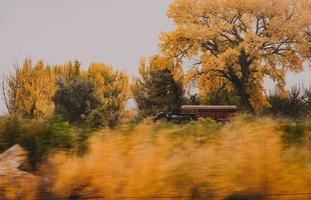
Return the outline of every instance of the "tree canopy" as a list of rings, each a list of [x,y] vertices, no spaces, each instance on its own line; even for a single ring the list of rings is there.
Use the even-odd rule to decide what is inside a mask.
[[[154,114],[161,111],[166,111],[177,112],[180,106],[184,100],[184,93],[183,84],[181,80],[181,76],[178,77],[178,72],[172,60],[162,56],[154,55],[149,60],[143,59],[139,69],[140,77],[134,79],[134,82],[132,86],[133,95],[138,105],[139,110],[145,115],[149,115]],[[175,73],[173,73],[174,67],[175,69]]]
[[[95,95],[99,102],[99,104],[94,112],[92,112],[90,116],[92,123],[99,124],[104,124],[113,128],[119,120],[121,116],[125,109],[125,105],[128,99],[129,93],[129,88],[128,77],[126,73],[120,71],[116,71],[110,66],[106,65],[102,63],[92,63],[89,68],[85,75],[88,79],[94,82],[95,86]]]
[[[285,76],[287,72],[299,72],[303,70],[303,63],[311,58],[310,43],[310,25],[311,21],[310,10],[311,1],[299,0],[260,0],[256,1],[242,0],[176,0],[169,8],[168,15],[176,24],[176,30],[161,35],[161,48],[164,54],[181,63],[186,60],[192,64],[187,74],[190,80],[195,80],[205,84],[198,84],[199,88],[207,93],[215,84],[221,82],[237,91],[242,102],[248,110],[255,113],[270,105],[266,98],[263,84],[265,76],[276,82],[278,92],[286,97],[285,84]]]
[[[3,85],[3,94],[8,112],[11,114],[17,114],[27,118],[45,118],[51,115],[53,111],[54,107],[52,100],[54,94],[56,90],[56,86],[54,82],[55,77],[51,67],[46,66],[42,61],[38,61],[34,66],[30,59],[25,59],[22,66],[15,65],[15,71],[4,80]]]
[[[129,93],[129,88],[128,77],[126,73],[114,70],[111,66],[106,65],[102,63],[92,63],[87,70],[82,70],[80,61],[68,62],[62,65],[47,66],[41,61],[39,61],[33,66],[30,59],[25,59],[22,66],[16,66],[14,72],[3,80],[2,89],[2,93],[9,113],[32,119],[40,118],[45,119],[53,115],[54,113],[62,115],[65,119],[71,122],[78,122],[85,121],[89,122],[93,125],[99,126],[103,125],[112,127],[116,125],[125,109],[125,105],[128,99]]]

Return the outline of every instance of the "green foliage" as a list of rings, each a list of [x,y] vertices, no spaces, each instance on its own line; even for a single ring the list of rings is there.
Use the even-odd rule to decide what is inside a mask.
[[[0,138],[0,152],[2,152],[9,148],[15,144],[19,142],[21,131],[22,133],[22,127],[20,123],[19,124],[19,119],[16,117],[10,117],[8,118],[2,118],[1,121],[1,128],[0,133],[1,131]]]
[[[139,110],[145,115],[153,115],[159,112],[163,111],[178,112],[180,105],[182,105],[184,101],[184,91],[183,86],[181,81],[175,79],[173,73],[169,68],[169,66],[165,67],[161,66],[162,63],[157,63],[157,57],[153,57],[149,62],[149,66],[142,65],[140,69],[140,77],[135,79],[132,87],[132,91],[135,99],[138,105]]]
[[[281,117],[298,118],[307,117],[311,112],[310,105],[308,105],[308,90],[304,90],[301,86],[294,86],[296,87],[292,87],[290,91],[287,91],[288,95],[288,97],[283,97],[277,92],[275,92],[269,95],[268,98],[271,107],[267,109],[266,110],[265,112],[272,114],[275,116]]]
[[[9,117],[1,119],[0,130],[0,152],[2,152],[9,148],[15,144],[19,144],[28,151],[29,162],[32,168],[36,168],[48,155],[51,151],[56,150],[68,150],[74,147],[75,143],[75,133],[72,127],[66,122],[59,118],[56,118],[48,122],[32,120],[26,120],[13,116],[9,116]]]
[[[78,122],[82,120],[83,116],[87,116],[99,103],[95,95],[95,87],[94,83],[90,80],[81,76],[77,76],[68,81],[58,80],[57,83],[58,88],[54,97],[54,102],[56,107],[55,110],[57,114],[61,114],[65,119],[71,122]]]
[[[298,120],[286,119],[281,121],[280,120],[278,129],[280,130],[282,134],[282,138],[285,145],[290,146],[302,146],[307,136],[311,130],[310,121],[306,120]]]

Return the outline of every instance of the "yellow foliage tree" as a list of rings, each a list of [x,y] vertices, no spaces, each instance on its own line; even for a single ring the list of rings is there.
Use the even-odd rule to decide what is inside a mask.
[[[310,1],[302,0],[258,0],[254,1],[244,0],[177,0],[169,7],[168,16],[173,19],[176,25],[176,30],[161,35],[161,49],[167,55],[175,58],[181,62],[185,59],[195,59],[190,75],[195,77],[202,83],[200,76],[211,79],[198,86],[202,89],[211,87],[213,80],[224,82],[229,82],[239,95],[242,102],[248,110],[254,113],[269,105],[264,92],[264,78],[268,77],[276,82],[278,90],[285,97],[285,76],[288,71],[299,72],[303,70],[303,62],[310,59],[310,26],[311,22],[310,7]]]
[[[95,88],[95,96],[100,102],[96,109],[91,116],[95,117],[94,114],[98,116],[99,122],[100,124],[105,123],[111,127],[115,126],[117,122],[121,116],[124,110],[126,105],[125,105],[128,99],[129,93],[129,88],[128,77],[126,73],[119,71],[114,71],[113,68],[102,63],[92,63],[89,68],[87,72],[84,73],[84,75],[94,82]]]
[[[70,61],[62,65],[55,65],[53,68],[53,70],[56,76],[56,79],[61,80],[67,82],[73,79],[81,74],[81,63],[77,60],[73,61],[75,62]]]
[[[3,88],[3,92],[7,109],[10,114],[18,114],[28,118],[45,118],[51,115],[53,111],[54,107],[52,100],[52,98],[56,90],[56,86],[54,82],[54,74],[51,68],[46,66],[42,61],[39,61],[33,66],[30,59],[25,59],[22,66],[16,66],[14,73],[7,77],[7,88]]]

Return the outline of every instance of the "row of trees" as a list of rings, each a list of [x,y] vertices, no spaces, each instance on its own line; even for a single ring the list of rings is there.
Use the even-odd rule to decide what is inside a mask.
[[[156,114],[157,112],[166,111],[178,112],[180,105],[186,103],[185,89],[181,67],[178,74],[175,65],[169,57],[158,56],[154,56],[148,59],[142,59],[141,65],[139,71],[141,76],[134,78],[130,87],[127,74],[119,71],[114,71],[111,67],[101,63],[93,63],[85,70],[81,70],[81,64],[77,61],[67,63],[63,65],[47,66],[42,60],[34,63],[29,59],[25,59],[21,66],[16,65],[14,72],[5,78],[2,83],[2,95],[9,115],[21,117],[25,119],[50,119],[56,115],[60,115],[67,121],[78,124],[84,122],[95,127],[102,126],[114,127],[120,119],[125,110],[127,102],[131,95],[135,98],[140,112],[144,116]]]
[[[285,88],[285,77],[288,72],[301,72],[305,63],[311,60],[311,1],[299,0],[270,0],[252,1],[230,0],[176,0],[169,6],[168,15],[176,24],[176,30],[161,34],[160,40],[161,54],[142,60],[139,70],[140,76],[134,79],[131,89],[140,110],[144,115],[150,115],[162,110],[177,112],[180,105],[185,103],[236,104],[242,107],[247,111],[253,113],[259,113],[271,106],[272,100],[265,94],[264,85],[264,78],[269,78],[276,82],[276,91],[280,99],[291,98]],[[45,66],[43,62],[37,62],[33,67],[30,61],[26,59],[22,67],[16,67],[15,72],[5,81],[7,85],[3,87],[3,93],[6,105],[10,113],[19,113],[26,117],[34,118],[39,117],[46,118],[54,112],[62,114],[70,121],[76,121],[87,120],[95,125],[104,124],[114,126],[119,119],[129,94],[127,75],[121,72],[115,72],[112,68],[100,63],[91,64],[88,70],[81,70],[79,62],[70,63],[60,66]],[[198,90],[199,96],[190,95],[193,89]]]
[[[26,58],[22,66],[15,66],[15,71],[3,81],[2,90],[3,97],[9,114],[21,116],[25,118],[38,119],[46,119],[56,114],[62,115],[67,120],[71,122],[80,122],[85,121],[97,126],[103,125],[112,127],[116,125],[125,108],[125,105],[128,98],[128,89],[129,87],[127,74],[119,71],[114,71],[111,67],[101,63],[94,63],[86,70],[81,70],[81,64],[77,61],[73,62],[69,62],[63,65],[49,66],[45,65],[42,61],[32,64],[31,60]]]
[[[26,59],[22,67],[16,67],[15,72],[8,77],[3,83],[2,92],[9,114],[22,116],[23,118],[38,119],[47,119],[54,115],[60,115],[70,122],[86,122],[90,125],[97,127],[102,126],[114,127],[117,123],[124,112],[126,103],[130,94],[127,75],[121,72],[115,71],[112,68],[100,63],[94,63],[90,65],[89,69],[84,71],[80,69],[80,63],[77,61],[57,66],[45,66],[41,60],[32,66],[30,60]],[[140,76],[134,78],[131,87],[132,94],[137,103],[140,114],[144,116],[153,115],[161,111],[165,111],[178,112],[181,104],[233,104],[243,108],[243,102],[239,94],[234,88],[222,87],[215,87],[210,89],[208,93],[201,92],[197,95],[190,95],[187,81],[180,67],[180,73],[175,73],[176,68],[173,63],[169,58],[157,55],[147,59],[142,60],[139,70]],[[262,110],[265,113],[269,113],[274,115],[296,117],[310,115],[311,101],[311,89],[305,89],[300,86],[298,87],[293,87],[290,91],[286,91],[287,96],[285,97],[277,91],[271,93],[265,96],[270,106]]]

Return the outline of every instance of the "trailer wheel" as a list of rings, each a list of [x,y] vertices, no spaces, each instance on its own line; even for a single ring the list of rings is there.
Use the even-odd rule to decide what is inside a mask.
[[[224,126],[224,122],[220,120],[217,121],[217,126],[222,127],[220,126]]]

